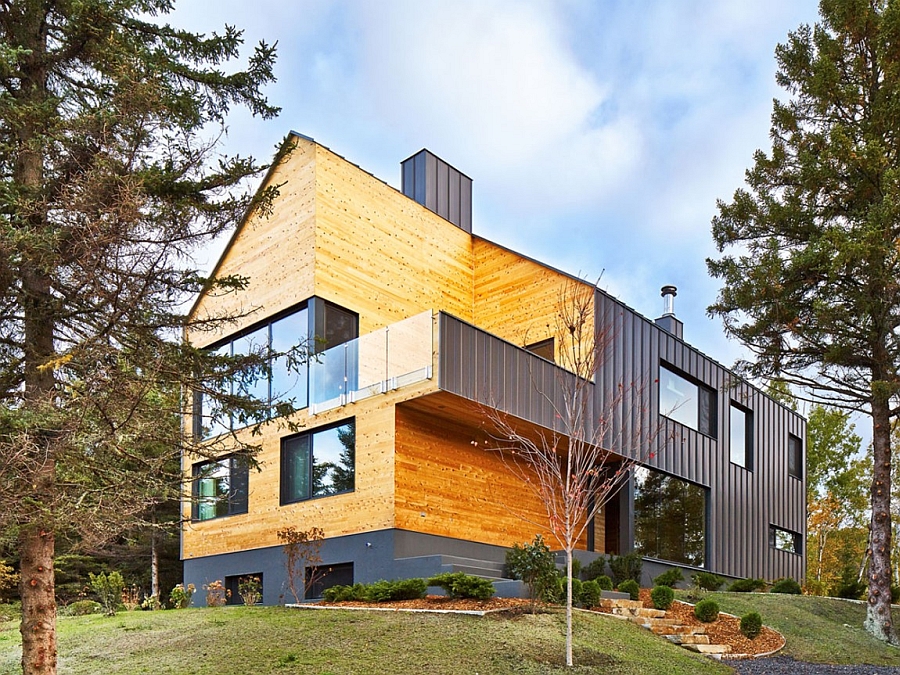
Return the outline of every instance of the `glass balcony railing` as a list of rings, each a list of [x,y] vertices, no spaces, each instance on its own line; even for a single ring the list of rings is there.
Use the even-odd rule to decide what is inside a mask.
[[[427,379],[432,378],[433,326],[432,312],[427,311],[324,351],[311,358],[309,364],[310,399],[309,410],[312,415]]]

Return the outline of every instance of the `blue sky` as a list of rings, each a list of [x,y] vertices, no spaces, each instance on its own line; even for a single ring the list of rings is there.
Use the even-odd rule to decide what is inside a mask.
[[[685,322],[684,339],[728,365],[742,352],[724,337],[719,321],[706,318],[706,307],[715,300],[719,282],[707,276],[705,259],[716,254],[709,230],[717,199],[728,199],[739,186],[757,148],[767,149],[772,98],[784,95],[775,84],[774,47],[800,25],[817,21],[817,3],[812,0],[639,0],[632,2],[573,0],[218,0],[213,11],[208,0],[180,0],[170,22],[199,32],[219,30],[226,23],[244,28],[247,44],[278,41],[277,82],[266,89],[271,101],[283,108],[280,118],[262,122],[240,111],[231,117],[224,150],[268,159],[279,139],[292,129],[309,136],[399,189],[401,161],[424,146],[474,179],[474,233],[592,281],[651,319],[662,313],[661,285],[677,285],[676,314]]]

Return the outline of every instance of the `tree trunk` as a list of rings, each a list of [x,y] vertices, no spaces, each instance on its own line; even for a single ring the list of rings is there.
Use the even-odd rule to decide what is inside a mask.
[[[159,588],[159,555],[156,535],[156,531],[151,531],[151,595],[154,600],[151,606],[156,609],[156,604],[159,600],[160,589]]]
[[[20,627],[22,639],[22,667],[24,675],[55,675],[57,654],[56,631],[56,608],[53,563],[55,542],[52,530],[33,525],[24,528],[19,538],[19,550],[21,557],[19,590],[22,603],[22,619]]]
[[[879,639],[894,644],[899,644],[892,622],[890,589],[891,577],[891,516],[890,512],[891,480],[890,417],[888,400],[876,392],[872,404],[873,432],[873,480],[871,494],[871,518],[869,543],[870,563],[868,578],[868,600],[866,618],[864,624],[865,629]]]
[[[572,560],[573,556],[571,548],[566,548],[566,574],[568,582],[567,587],[566,612],[566,665],[569,667],[573,666],[573,629],[572,625],[573,617],[573,597]]]

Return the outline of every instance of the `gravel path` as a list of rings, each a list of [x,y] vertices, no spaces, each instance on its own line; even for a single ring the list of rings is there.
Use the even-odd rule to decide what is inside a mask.
[[[735,668],[740,675],[900,675],[900,668],[887,666],[874,666],[864,665],[842,666],[816,664],[798,661],[786,656],[734,661],[722,661]]]

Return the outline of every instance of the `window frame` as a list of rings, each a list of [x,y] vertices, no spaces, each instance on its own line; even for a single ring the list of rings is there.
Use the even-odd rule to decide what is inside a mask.
[[[555,363],[555,338],[551,336],[551,337],[528,344],[524,345],[525,350],[533,354],[549,361]]]
[[[661,416],[717,441],[718,425],[718,399],[716,390],[674,366],[662,360],[658,363],[657,398],[658,411]],[[696,419],[690,422],[671,415],[663,411],[663,388],[664,372],[681,380],[696,391]],[[675,412],[678,406],[669,411],[669,413]],[[705,412],[706,426],[701,423],[704,419]]]
[[[282,506],[355,492],[356,486],[355,438],[356,428],[356,420],[354,416],[336,422],[299,433],[286,436],[281,439],[279,470],[279,505]],[[315,436],[347,425],[351,426],[354,439],[352,477],[353,475],[353,487],[329,494],[315,494],[313,489],[314,483],[314,475],[317,465],[315,461]],[[289,488],[289,479],[294,474],[287,472],[285,468],[296,463],[288,455],[294,450],[287,445],[302,440],[306,440],[306,469],[307,473],[306,496],[296,497],[291,496]]]
[[[234,454],[216,459],[199,462],[192,464],[191,499],[191,522],[203,522],[236,515],[249,513],[249,461],[245,458]],[[205,468],[217,465],[227,470],[228,488],[228,494],[224,499],[220,497],[213,497],[210,502],[215,504],[215,515],[207,517],[201,517],[201,505],[210,498],[201,496],[200,482],[207,479],[201,476]],[[219,513],[218,503],[228,504],[223,513]]]
[[[798,436],[788,432],[787,455],[787,470],[788,476],[798,480],[803,480],[805,467],[803,445],[802,439]],[[795,466],[796,472],[791,470],[792,462]]]
[[[754,464],[753,431],[753,412],[748,408],[733,400],[731,400],[729,408],[729,459],[731,464],[752,472]],[[743,439],[743,462],[735,461],[734,446],[734,414],[736,413],[743,415],[744,428]]]
[[[770,523],[769,530],[769,544],[770,548],[795,555],[803,555],[803,545],[802,536],[798,533]],[[792,547],[790,550],[779,545],[779,533],[790,537],[792,542]]]

